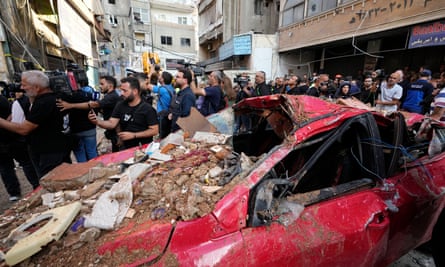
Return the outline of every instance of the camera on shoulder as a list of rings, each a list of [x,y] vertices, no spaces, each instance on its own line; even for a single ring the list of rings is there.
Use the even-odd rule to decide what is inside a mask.
[[[236,75],[236,76],[233,81],[238,84],[241,88],[243,88],[247,86],[249,81],[250,81],[250,78],[242,75],[240,74]]]

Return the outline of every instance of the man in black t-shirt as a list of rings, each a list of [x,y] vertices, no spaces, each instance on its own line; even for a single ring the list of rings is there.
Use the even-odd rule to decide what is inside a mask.
[[[96,114],[92,111],[90,112],[89,117],[90,121],[102,128],[109,129],[114,129],[119,125],[120,130],[118,135],[123,144],[120,148],[121,150],[140,145],[152,142],[154,136],[158,134],[158,123],[156,111],[153,107],[142,100],[140,95],[141,91],[139,81],[133,77],[128,77],[121,80],[121,89],[123,100],[116,105],[111,116],[108,120],[97,120]]]
[[[58,100],[57,105],[63,111],[70,109],[82,109],[86,110],[91,109],[99,109],[103,116],[104,121],[110,118],[113,111],[117,103],[122,100],[120,94],[116,88],[117,83],[115,78],[111,76],[101,76],[99,85],[101,92],[105,96],[100,100],[94,101],[90,101],[79,103],[70,103],[62,100]],[[108,129],[104,132],[106,138],[110,140],[112,144],[112,152],[116,152],[119,151],[118,142],[118,138],[115,129]]]
[[[63,127],[63,116],[56,104],[56,96],[49,87],[49,79],[44,72],[36,70],[22,72],[21,81],[21,87],[32,102],[31,108],[26,117],[25,121],[18,123],[10,122],[4,119],[0,118],[0,128],[26,136],[28,142],[31,159],[36,168],[37,173],[40,178],[57,166],[64,162],[69,162],[69,149],[65,135],[62,133]]]

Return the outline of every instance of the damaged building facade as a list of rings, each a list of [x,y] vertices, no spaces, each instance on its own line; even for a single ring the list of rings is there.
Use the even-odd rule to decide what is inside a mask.
[[[426,66],[434,71],[439,71],[439,67],[445,63],[443,48],[445,44],[444,29],[444,16],[445,8],[441,0],[398,0],[394,1],[372,0],[294,0],[269,1],[265,0],[242,1],[204,0],[199,2],[198,10],[199,16],[199,54],[202,65],[209,71],[216,70],[233,70],[237,73],[264,70],[269,78],[294,74],[301,75],[306,74],[310,75],[314,72],[338,73],[355,75],[358,70],[368,70],[383,69],[389,72],[395,69],[406,67],[415,71],[421,66]]]
[[[190,0],[161,1],[145,0],[123,0],[119,1],[102,1],[104,12],[103,18],[105,28],[111,32],[111,42],[100,42],[99,51],[101,61],[100,72],[112,75],[119,79],[126,76],[128,72],[144,70],[144,53],[156,53],[162,69],[172,72],[178,67],[177,63],[192,62],[197,62],[196,33],[197,18],[195,4]]]
[[[329,1],[307,0],[297,0],[293,1],[281,1],[279,40],[280,68],[285,73],[306,74],[323,71],[330,74],[341,73],[356,74],[358,70],[368,70],[383,69],[388,72],[405,67],[417,71],[420,66],[426,66],[434,71],[439,71],[439,66],[445,62],[445,54],[443,48],[445,44],[445,23],[444,19],[445,7],[442,0],[397,0],[393,1],[373,0],[354,1],[348,0]]]
[[[68,0],[64,1],[22,1],[8,0],[1,2],[0,12],[1,16],[1,38],[2,44],[0,72],[0,79],[3,81],[12,82],[13,74],[30,68],[34,68],[47,71],[58,70],[66,70],[66,66],[70,63],[75,63],[86,69],[91,82],[97,81],[99,61],[97,45],[99,41],[105,42],[109,40],[109,33],[104,29],[100,18],[103,14],[102,8],[99,1]]]

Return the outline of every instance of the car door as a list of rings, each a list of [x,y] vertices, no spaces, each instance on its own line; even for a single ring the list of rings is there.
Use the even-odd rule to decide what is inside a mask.
[[[372,141],[379,138],[375,122],[367,113],[349,120],[339,127],[327,133],[322,134],[307,141],[307,145],[301,144],[284,159],[276,165],[257,187],[253,189],[250,201],[250,226],[242,231],[247,253],[247,261],[249,265],[262,266],[270,265],[293,266],[379,266],[386,253],[390,224],[386,204],[380,195],[375,193],[372,189],[383,175],[381,150]]]
[[[385,127],[391,131],[384,130],[380,131],[392,134],[382,134],[382,139],[386,143],[387,153],[387,172],[390,176],[385,179],[385,185],[374,190],[387,203],[391,224],[388,249],[386,258],[388,263],[392,262],[410,250],[429,240],[432,230],[444,204],[444,190],[445,180],[443,174],[445,170],[445,157],[444,153],[431,157],[427,156],[429,142],[411,142],[407,135],[409,133],[405,124],[405,119],[402,114],[398,113],[393,115],[389,123],[381,123],[381,128]],[[421,155],[424,150],[424,155],[417,159],[417,155]]]

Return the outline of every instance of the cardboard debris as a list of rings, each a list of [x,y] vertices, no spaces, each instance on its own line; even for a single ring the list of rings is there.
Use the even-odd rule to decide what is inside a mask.
[[[178,118],[177,123],[184,131],[189,133],[191,137],[192,136],[193,136],[195,132],[199,131],[206,132],[216,132],[216,127],[207,120],[196,108],[192,107],[190,115],[187,117]]]

